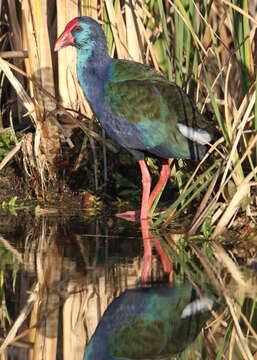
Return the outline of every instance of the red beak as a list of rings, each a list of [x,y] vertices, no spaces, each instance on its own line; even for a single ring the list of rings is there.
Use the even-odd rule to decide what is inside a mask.
[[[75,43],[72,35],[70,30],[66,29],[65,29],[61,35],[58,38],[55,43],[54,50],[55,51],[57,51],[70,45],[74,45]]]

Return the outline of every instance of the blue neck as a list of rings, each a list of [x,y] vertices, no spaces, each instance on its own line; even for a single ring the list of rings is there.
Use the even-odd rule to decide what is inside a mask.
[[[95,45],[94,42],[89,45],[78,49],[77,54],[77,73],[80,85],[85,95],[92,107],[96,113],[96,110],[102,102],[103,83],[107,80],[109,64],[110,64],[112,59],[109,56],[107,52],[107,46],[105,42]]]

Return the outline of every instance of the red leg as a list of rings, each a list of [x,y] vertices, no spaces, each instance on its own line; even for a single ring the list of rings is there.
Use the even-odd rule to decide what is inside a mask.
[[[163,249],[157,237],[155,237],[151,232],[151,238],[153,241],[155,247],[160,257],[162,265],[164,272],[165,273],[170,275],[172,271],[172,265],[168,258],[166,253]]]
[[[144,250],[143,263],[143,268],[141,274],[141,280],[146,283],[149,274],[151,270],[152,260],[152,251],[150,234],[149,229],[149,220],[142,220],[141,218],[141,228],[143,243]]]
[[[151,184],[151,177],[147,166],[145,160],[139,160],[139,165],[141,170],[142,178],[143,191],[142,193],[141,208],[140,219],[142,220],[146,220],[148,217],[148,213],[149,205],[148,207],[150,194]]]
[[[156,198],[160,192],[165,186],[169,178],[170,174],[170,166],[168,160],[169,159],[164,159],[163,162],[160,174],[159,179],[152,192],[151,193],[148,204],[148,210],[149,212]]]
[[[143,264],[143,266],[141,274],[141,281],[146,282],[151,271],[152,261],[152,247],[151,243],[152,241],[160,257],[164,273],[169,275],[170,278],[172,278],[172,265],[165,251],[161,245],[157,237],[153,235],[151,231],[150,232],[150,227],[149,225],[150,221],[148,220],[141,219],[141,229],[144,249]]]
[[[148,212],[149,206],[148,206],[150,194],[151,184],[151,177],[147,166],[145,160],[139,160],[139,164],[141,172],[142,180],[142,184],[143,188],[142,193],[141,207],[141,211],[129,211],[122,213],[116,214],[116,216],[120,217],[129,221],[135,221],[141,219],[147,219],[148,217]]]
[[[159,179],[152,192],[150,194],[151,182],[151,177],[149,171],[145,162],[145,160],[139,160],[139,165],[141,170],[142,178],[143,189],[141,207],[141,211],[129,211],[122,213],[116,214],[116,216],[120,217],[129,221],[136,221],[140,219],[145,219],[149,218],[149,213],[154,202],[160,192],[165,186],[169,178],[170,174],[170,167],[168,161],[168,159],[164,159],[163,162],[160,174]]]

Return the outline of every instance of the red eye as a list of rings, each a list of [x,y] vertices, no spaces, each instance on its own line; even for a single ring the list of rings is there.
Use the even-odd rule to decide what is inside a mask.
[[[74,31],[79,32],[83,31],[82,30],[82,27],[80,26],[75,26],[74,29]]]

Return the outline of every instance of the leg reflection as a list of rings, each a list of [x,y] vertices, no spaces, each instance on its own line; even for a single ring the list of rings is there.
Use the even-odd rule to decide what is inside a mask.
[[[169,278],[172,279],[172,264],[167,255],[160,242],[156,236],[150,231],[150,219],[141,219],[140,224],[141,222],[141,228],[144,250],[143,263],[143,267],[141,275],[141,281],[146,282],[150,273],[152,265],[152,244],[155,246],[156,250],[160,257],[164,273],[169,275]]]

